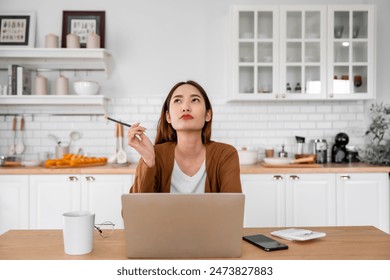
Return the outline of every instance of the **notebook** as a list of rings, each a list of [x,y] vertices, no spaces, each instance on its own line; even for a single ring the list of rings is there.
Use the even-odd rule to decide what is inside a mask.
[[[177,194],[163,193],[131,193],[122,195],[122,213],[124,221],[124,226],[126,246],[126,253],[128,258],[218,258],[241,257],[241,252],[243,231],[244,195],[240,193]]]

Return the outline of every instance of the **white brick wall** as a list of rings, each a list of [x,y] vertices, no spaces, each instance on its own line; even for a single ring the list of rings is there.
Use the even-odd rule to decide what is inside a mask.
[[[366,128],[367,113],[363,101],[349,101],[327,102],[323,101],[303,102],[237,102],[227,103],[221,98],[211,98],[214,110],[213,129],[212,139],[229,143],[236,146],[254,146],[259,148],[261,155],[266,146],[273,146],[279,152],[281,144],[285,144],[288,152],[295,153],[295,136],[303,136],[308,141],[315,138],[325,138],[331,147],[335,134],[342,131],[350,135],[350,145],[362,146],[364,142],[363,136]],[[76,142],[71,151],[75,152],[80,146],[88,155],[101,156],[109,156],[115,153],[116,141],[114,137],[115,126],[112,122],[108,122],[101,116],[57,116],[42,114],[46,111],[34,107],[34,115],[29,114],[32,109],[18,110],[0,107],[1,113],[25,113],[26,129],[24,136],[24,142],[27,148],[24,154],[24,159],[36,159],[38,151],[49,151],[54,153],[55,142],[47,138],[48,133],[56,134],[63,142],[68,142],[70,132],[74,130],[82,132],[82,139]],[[156,127],[164,97],[122,97],[112,98],[108,110],[111,116],[129,123],[140,122],[148,128],[147,135],[154,141]],[[13,116],[0,117],[0,155],[8,154],[8,150],[13,140],[12,125]],[[131,161],[136,161],[138,156],[132,148],[127,147],[125,138],[125,148]]]

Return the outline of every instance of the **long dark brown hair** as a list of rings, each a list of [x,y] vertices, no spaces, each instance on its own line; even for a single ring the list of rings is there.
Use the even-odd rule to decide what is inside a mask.
[[[194,81],[190,80],[186,82],[179,82],[173,86],[163,104],[157,128],[157,133],[155,141],[155,144],[159,144],[167,142],[177,142],[177,137],[176,130],[174,130],[170,123],[167,122],[166,117],[166,112],[169,112],[169,107],[172,96],[176,89],[181,86],[186,84],[191,85],[198,89],[198,90],[203,97],[205,101],[206,112],[210,111],[211,113],[210,121],[206,122],[205,123],[202,129],[202,142],[205,144],[209,142],[211,138],[212,116],[212,107],[209,99],[205,91],[199,84]]]

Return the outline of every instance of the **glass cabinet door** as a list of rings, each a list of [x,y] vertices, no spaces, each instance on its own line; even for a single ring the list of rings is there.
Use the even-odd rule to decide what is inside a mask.
[[[281,63],[280,66],[281,70],[280,81],[280,97],[285,98],[309,99],[325,97],[326,92],[326,74],[324,65],[326,53],[325,45],[326,35],[326,8],[323,6],[298,6],[300,7],[282,6],[280,12],[281,22],[280,43],[281,41],[280,52]]]
[[[351,8],[341,9],[338,7],[329,7],[328,18],[330,31],[328,41],[329,54],[328,67],[331,75],[328,79],[329,87],[328,91],[331,98],[359,98],[368,99],[373,97],[373,66],[374,62],[373,31],[373,13],[372,6],[355,6]]]
[[[238,7],[235,12],[237,17],[236,20],[238,27],[235,31],[236,44],[238,55],[234,64],[236,75],[238,81],[235,87],[235,92],[243,96],[261,96],[266,98],[271,97],[278,89],[278,85],[277,81],[278,77],[278,40],[277,36],[278,28],[278,20],[276,12],[278,9],[270,7],[263,10],[262,9],[240,10]]]

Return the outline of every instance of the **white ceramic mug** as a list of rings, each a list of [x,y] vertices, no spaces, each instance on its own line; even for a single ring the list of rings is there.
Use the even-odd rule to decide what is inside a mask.
[[[56,146],[55,152],[55,156],[58,160],[58,158],[62,158],[64,154],[69,154],[69,146]]]
[[[70,33],[66,37],[66,47],[69,48],[80,48],[80,37],[78,35]]]
[[[56,85],[56,90],[57,95],[67,95],[69,92],[69,85],[68,87],[69,82],[68,78],[62,75],[61,75],[57,78]]]
[[[75,211],[73,212],[68,212],[63,214],[63,230],[64,250],[66,254],[73,255],[81,255],[90,253],[93,249],[93,235],[95,218],[95,214],[91,213],[87,211]]]
[[[59,39],[57,35],[50,33],[45,36],[45,47],[48,48],[58,48],[58,39]]]
[[[95,33],[92,33],[87,36],[87,40],[86,47],[89,48],[100,48],[100,37],[99,35]]]
[[[44,162],[50,158],[50,153],[47,151],[39,151],[38,154],[38,158],[39,162],[43,163]]]
[[[47,78],[43,76],[39,75],[37,75],[35,79],[35,94],[38,95],[46,95],[47,93]]]

